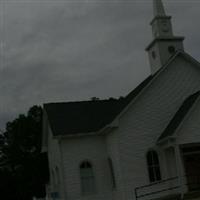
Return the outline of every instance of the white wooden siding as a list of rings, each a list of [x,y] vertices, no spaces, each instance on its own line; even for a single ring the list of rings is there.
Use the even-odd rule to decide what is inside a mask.
[[[64,165],[66,189],[67,193],[67,199],[71,200],[80,199],[85,199],[102,200],[111,199],[112,193],[112,189],[111,178],[108,161],[108,156],[106,148],[105,140],[103,136],[91,136],[87,137],[82,137],[71,139],[64,139],[61,141]],[[96,186],[96,194],[92,195],[87,195],[85,196],[81,194],[81,183],[79,167],[80,163],[85,160],[87,160],[92,163],[93,167],[94,175]]]
[[[48,192],[58,192],[60,196],[61,200],[65,199],[64,198],[64,189],[63,187],[64,185],[62,177],[63,176],[62,169],[61,160],[60,149],[58,140],[53,138],[53,135],[50,127],[46,117],[43,119],[47,122],[44,123],[47,123],[47,133],[48,137],[47,141],[48,155],[49,168],[50,176],[50,184],[49,182],[50,191]],[[56,178],[60,180],[60,181],[58,185],[53,185],[53,181],[52,172],[53,170],[55,175],[56,175],[56,170],[55,172],[56,166],[59,170],[59,174],[57,175],[61,176]]]
[[[180,56],[178,56],[159,76],[155,78],[148,88],[143,91],[120,119],[119,127],[116,133],[119,137],[119,148],[123,179],[125,182],[125,188],[126,200],[131,200],[134,198],[133,193],[134,188],[137,186],[149,183],[145,155],[148,149],[154,147],[157,139],[163,131],[175,113],[182,103],[187,97],[200,89],[200,69]]]

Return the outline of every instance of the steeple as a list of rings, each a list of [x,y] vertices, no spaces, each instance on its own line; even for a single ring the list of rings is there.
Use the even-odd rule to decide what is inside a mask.
[[[168,60],[174,55],[176,51],[180,50],[184,51],[183,44],[184,37],[178,37],[173,35],[173,30],[171,22],[171,16],[168,16],[165,11],[162,1],[163,0],[153,0],[153,11],[154,17],[150,24],[151,24],[152,28],[153,40],[150,44],[146,49],[149,55],[149,58],[151,69],[152,74],[156,73],[161,67],[165,65]]]
[[[153,5],[154,17],[159,16],[166,16],[163,4],[161,0],[153,0]]]
[[[155,38],[159,36],[173,36],[172,26],[171,21],[171,16],[166,15],[165,10],[163,4],[161,0],[153,0],[153,9],[154,17],[151,23],[152,27],[153,37]]]

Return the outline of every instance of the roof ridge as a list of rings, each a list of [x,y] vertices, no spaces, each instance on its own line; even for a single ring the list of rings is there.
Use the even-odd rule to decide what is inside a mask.
[[[79,133],[83,133],[96,132],[101,129],[107,125],[111,124],[113,121],[132,100],[139,94],[152,78],[152,76],[149,76],[136,87],[129,94],[124,97],[114,98],[112,97],[108,99],[100,100],[93,100],[70,102],[63,102],[47,103],[43,105],[45,110],[46,110],[47,114],[54,136],[61,135],[78,135]],[[76,124],[73,123],[76,121]]]
[[[117,101],[122,99],[119,98],[110,97],[109,99],[103,99],[91,100],[87,100],[73,101],[59,102],[52,102],[42,104],[45,105],[62,104],[70,104],[73,103],[71,104],[79,103],[83,103],[98,102],[104,102],[108,101],[106,102],[113,101]],[[121,98],[123,99],[124,98],[126,97]]]

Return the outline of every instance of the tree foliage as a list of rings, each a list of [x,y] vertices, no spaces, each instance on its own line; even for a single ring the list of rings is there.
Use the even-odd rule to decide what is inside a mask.
[[[5,193],[5,197],[3,199],[27,200],[32,199],[33,196],[43,197],[45,194],[45,184],[48,180],[48,170],[47,157],[45,153],[41,153],[41,147],[42,125],[42,108],[39,106],[34,106],[29,109],[26,115],[20,114],[17,118],[12,121],[7,123],[5,132],[3,133],[2,152],[0,171],[0,190]],[[8,189],[6,191],[5,186],[8,185]],[[9,194],[11,190],[13,190],[12,194]]]

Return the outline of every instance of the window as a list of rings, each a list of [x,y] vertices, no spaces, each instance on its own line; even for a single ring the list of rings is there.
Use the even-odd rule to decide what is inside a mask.
[[[155,51],[152,51],[152,55],[153,59],[156,59],[156,55]]]
[[[95,183],[93,169],[91,163],[87,161],[85,161],[81,163],[80,168],[81,187],[82,193],[83,195],[94,194],[95,192]]]
[[[157,152],[152,150],[153,151],[149,151],[147,154],[147,159],[148,169],[150,182],[160,181],[161,179],[161,175],[160,171],[159,160]]]
[[[162,20],[161,25],[162,23],[162,31],[165,32],[169,32],[169,29],[168,24],[166,20]]]
[[[175,52],[176,51],[174,46],[170,46],[169,45],[168,50],[170,54],[174,54]]]
[[[115,176],[114,172],[113,165],[111,158],[108,158],[109,166],[111,175],[112,183],[112,187],[113,189],[116,188],[116,183]]]

